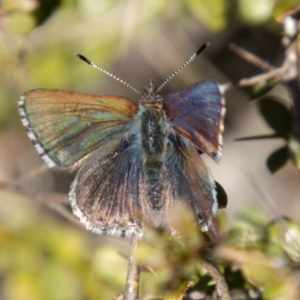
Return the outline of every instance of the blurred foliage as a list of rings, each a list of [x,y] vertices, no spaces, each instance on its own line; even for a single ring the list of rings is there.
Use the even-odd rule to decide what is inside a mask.
[[[209,0],[186,0],[187,7],[196,18],[206,27],[211,30],[216,30],[216,31],[225,29],[228,21],[227,8],[228,10],[228,1],[222,0],[211,1]]]
[[[217,222],[223,225],[219,228],[223,234],[223,241],[216,247],[208,248],[202,233],[194,225],[189,213],[179,211],[174,219],[174,225],[178,234],[178,238],[172,238],[160,231],[149,228],[146,230],[144,239],[140,242],[136,255],[137,260],[142,269],[140,287],[141,295],[155,295],[156,299],[176,299],[183,289],[187,288],[184,299],[191,299],[191,295],[197,291],[208,297],[212,297],[216,288],[216,279],[211,274],[207,262],[216,268],[225,278],[232,295],[240,295],[231,299],[297,299],[299,288],[297,278],[299,271],[298,265],[300,260],[300,225],[287,218],[281,218],[270,222],[268,217],[256,209],[249,208],[238,216],[227,231],[226,213],[222,210],[217,214]],[[39,215],[31,212],[32,220],[25,218],[16,225],[3,224],[0,228],[0,257],[1,299],[100,299],[111,299],[116,294],[122,292],[126,274],[126,259],[119,254],[116,247],[100,246],[82,231],[47,219],[39,220]],[[24,215],[30,212],[22,200],[18,199],[22,206]]]
[[[16,215],[14,210],[5,210],[5,219],[0,212],[1,221],[0,228],[0,278],[1,282],[0,299],[10,300],[43,299],[59,300],[92,299],[99,299],[99,285],[104,299],[111,299],[117,292],[122,292],[126,274],[127,263],[125,259],[118,254],[115,248],[106,246],[96,247],[97,243],[88,238],[84,231],[80,231],[65,224],[41,216],[38,210],[27,205],[23,198],[12,194],[9,199],[14,200],[19,210],[19,216]],[[2,193],[1,198],[8,197]],[[29,214],[32,219],[27,219]]]
[[[165,298],[174,298],[194,279],[194,283],[188,290],[185,297],[189,299],[197,291],[212,297],[217,283],[202,262],[207,260],[224,276],[234,299],[299,299],[300,224],[287,218],[272,221],[260,211],[250,208],[243,212],[234,220],[229,229],[224,211],[219,212],[217,222],[223,235],[223,241],[216,247],[207,249],[204,238],[188,219],[178,217],[177,230],[183,235],[176,239],[170,239],[158,231],[149,229],[137,252],[138,261],[144,268],[141,284],[141,294],[152,294]],[[20,124],[15,102],[22,90],[39,87],[77,89],[101,76],[78,61],[73,55],[76,50],[90,57],[96,57],[98,63],[105,68],[110,66],[121,48],[119,40],[131,38],[120,31],[127,26],[123,21],[127,11],[134,20],[134,11],[130,11],[129,1],[67,0],[1,0],[0,5],[0,64],[1,70],[0,93],[0,132],[6,126]],[[22,216],[16,216],[17,212],[0,216],[0,300],[111,299],[114,295],[123,291],[126,273],[126,260],[117,252],[116,248],[98,245],[91,236],[66,224],[46,218],[39,212],[28,211],[27,205],[21,205]],[[147,0],[139,2],[139,12],[136,20],[137,38],[159,24],[163,18],[176,20],[179,26],[194,17],[207,31],[222,33],[234,22],[258,26],[276,26],[273,17],[277,18],[299,0],[284,0],[277,1],[263,0],[218,0],[214,1],[202,0],[171,1]],[[291,109],[284,105],[284,101],[269,97],[258,101],[262,115],[273,130],[286,139],[287,145],[273,152],[268,159],[268,167],[273,172],[279,170],[291,155],[300,169],[300,143],[297,137],[290,137],[291,123]],[[262,96],[278,82],[270,81],[253,87],[251,97]],[[9,204],[24,201],[15,195],[10,195]]]
[[[295,66],[295,74],[288,76],[283,74],[275,75],[267,80],[265,78],[245,89],[248,90],[250,98],[255,99],[259,99],[258,104],[261,115],[269,126],[274,130],[274,134],[262,136],[255,136],[237,139],[240,140],[248,140],[274,138],[283,138],[287,142],[284,146],[274,151],[267,159],[267,165],[270,171],[274,173],[279,170],[290,160],[294,163],[297,168],[300,169],[300,100],[299,63],[299,55],[300,19],[299,17],[300,5],[299,1],[277,1],[273,13],[275,19],[279,22],[283,24],[283,34],[282,43],[286,48],[282,66],[276,69],[273,67],[267,71],[271,72],[277,70],[284,69],[284,65],[288,66],[286,73]],[[291,100],[279,99],[278,97],[266,94],[275,86],[283,81],[288,88],[291,95]],[[290,59],[293,64],[288,64]],[[297,61],[294,57],[298,57]],[[289,103],[287,108],[287,101]],[[266,71],[265,76],[268,72]]]

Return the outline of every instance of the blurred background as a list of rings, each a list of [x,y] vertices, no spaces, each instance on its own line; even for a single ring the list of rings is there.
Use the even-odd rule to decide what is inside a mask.
[[[126,241],[93,235],[75,224],[77,220],[64,217],[64,212],[59,209],[61,203],[68,203],[68,190],[74,174],[56,173],[46,168],[35,177],[32,172],[39,172],[44,164],[29,140],[19,118],[17,104],[21,94],[28,89],[43,88],[63,89],[90,93],[120,95],[138,101],[137,94],[76,58],[74,53],[80,53],[141,91],[149,78],[160,84],[206,41],[211,45],[191,64],[165,86],[161,94],[182,89],[195,82],[208,79],[218,80],[221,84],[236,83],[240,80],[262,73],[260,69],[247,62],[229,49],[231,42],[239,45],[277,67],[283,63],[284,49],[281,44],[283,26],[275,21],[274,15],[280,8],[298,1],[254,0],[140,0],[1,0],[0,5],[0,180],[0,299],[10,300],[45,299],[99,299],[99,288],[103,299],[109,299],[116,293],[122,293],[126,271],[126,261],[118,252],[126,254]],[[290,162],[273,175],[266,166],[266,158],[275,150],[284,145],[284,141],[280,139],[236,142],[236,138],[273,133],[260,114],[256,102],[250,100],[248,92],[234,85],[226,93],[227,112],[225,126],[223,156],[219,166],[209,158],[204,156],[215,178],[224,188],[228,197],[227,215],[229,224],[242,211],[257,208],[271,219],[281,215],[286,215],[300,221],[300,199],[299,170]],[[289,107],[289,92],[284,85],[277,85],[268,93],[281,97]]]

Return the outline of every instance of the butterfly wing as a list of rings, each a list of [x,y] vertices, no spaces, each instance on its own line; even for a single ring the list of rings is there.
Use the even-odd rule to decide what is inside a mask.
[[[74,213],[86,227],[96,233],[119,236],[130,236],[134,234],[138,236],[142,236],[142,227],[143,216],[147,215],[143,210],[142,201],[145,201],[140,194],[141,187],[143,183],[142,173],[143,169],[142,152],[140,148],[124,139],[120,142],[114,141],[100,148],[93,153],[79,170],[71,188],[70,195],[71,204]]]
[[[172,217],[172,209],[179,205],[187,205],[194,214],[198,224],[203,231],[208,231],[213,226],[212,216],[217,208],[215,185],[213,178],[201,159],[195,147],[186,141],[175,144],[170,144],[163,167],[160,171],[161,175],[159,180],[165,188],[160,190],[159,197],[164,205],[158,207],[153,204],[153,195],[146,192],[149,188],[146,173],[146,167],[143,160],[143,152],[136,140],[129,137],[120,141],[114,141],[96,150],[79,170],[71,188],[70,195],[71,203],[74,213],[88,229],[99,234],[105,234],[119,236],[129,236],[134,235],[141,236],[143,232],[142,227],[145,223],[156,227],[163,226],[168,232],[173,232],[171,217]]]
[[[58,90],[37,89],[25,92],[22,96],[19,102],[19,110],[22,120],[23,125],[27,128],[28,135],[34,144],[38,152],[48,165],[50,167],[68,167],[72,166],[77,162],[104,144],[111,140],[118,139],[126,133],[131,126],[132,118],[135,114],[137,110],[137,105],[128,99],[122,97],[94,95]]]
[[[198,225],[202,231],[208,231],[213,225],[213,215],[216,211],[218,207],[217,203],[215,187],[215,182],[209,170],[204,163],[193,145],[182,137],[178,136],[176,148],[174,147],[173,151],[169,151],[166,159],[166,163],[168,183],[169,196],[167,198],[169,207],[174,207],[183,204],[189,207],[193,213]],[[167,216],[168,219],[171,216]]]
[[[177,92],[166,95],[163,102],[164,108],[174,128],[177,132],[191,141],[200,149],[208,154],[218,161],[221,157],[222,137],[224,126],[225,104],[223,94],[218,83],[215,81],[209,80],[192,85],[185,89]]]

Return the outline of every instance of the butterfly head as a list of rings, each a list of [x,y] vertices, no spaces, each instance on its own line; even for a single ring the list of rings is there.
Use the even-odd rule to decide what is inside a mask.
[[[148,84],[145,86],[144,91],[141,98],[140,99],[140,104],[144,106],[145,107],[152,107],[157,105],[161,106],[162,105],[162,101],[163,99],[161,95],[157,94],[157,88],[155,84],[154,80],[150,79],[148,80]]]

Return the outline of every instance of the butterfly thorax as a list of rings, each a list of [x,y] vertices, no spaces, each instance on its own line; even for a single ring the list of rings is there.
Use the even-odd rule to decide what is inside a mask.
[[[140,100],[139,110],[138,114],[140,126],[140,143],[143,153],[143,163],[145,172],[144,177],[147,197],[150,201],[150,208],[157,211],[164,207],[165,201],[163,194],[163,181],[165,177],[165,168],[164,163],[169,141],[169,137],[172,133],[171,127],[162,105],[163,97],[156,93],[156,88],[153,81],[149,80],[149,84],[146,86],[145,91]]]

